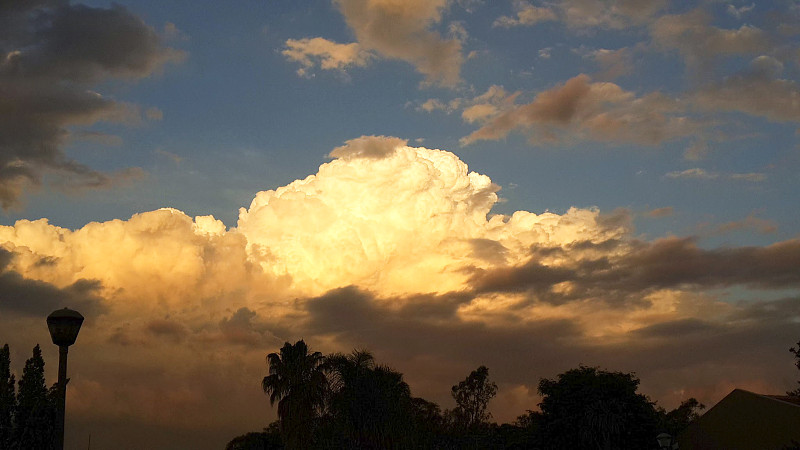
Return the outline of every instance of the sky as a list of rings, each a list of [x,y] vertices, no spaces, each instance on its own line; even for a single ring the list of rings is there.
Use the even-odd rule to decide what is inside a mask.
[[[502,0],[104,1],[14,0],[0,4],[0,342],[9,342],[17,375],[35,343],[42,343],[49,383],[56,379],[57,353],[45,329],[45,315],[67,305],[87,318],[70,356],[66,447],[129,448],[219,448],[236,435],[261,429],[277,417],[259,386],[267,371],[265,355],[301,338],[323,353],[365,348],[404,375],[413,393],[452,409],[450,387],[484,364],[500,391],[489,407],[496,421],[509,422],[538,404],[537,383],[581,364],[638,374],[641,392],[668,409],[693,396],[710,407],[735,387],[770,395],[796,388],[798,374],[788,350],[800,337],[800,1]]]

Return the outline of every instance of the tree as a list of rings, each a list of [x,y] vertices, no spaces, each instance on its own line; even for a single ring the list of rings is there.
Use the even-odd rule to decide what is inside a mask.
[[[364,350],[355,350],[350,355],[334,354],[328,358],[331,377],[331,392],[329,406],[332,420],[337,423],[339,432],[345,434],[349,445],[358,448],[392,448],[403,447],[411,437],[412,417],[410,388],[404,380],[402,374],[386,366],[376,365],[372,354]]]
[[[558,375],[558,379],[540,379],[538,391],[544,397],[539,405],[542,412],[542,426],[546,448],[599,449],[650,448],[658,429],[657,416],[654,405],[646,396],[637,393],[639,381],[633,373],[610,372],[593,367],[581,366]]]
[[[52,448],[54,440],[56,410],[45,383],[44,372],[44,363],[39,345],[35,345],[32,357],[26,361],[22,376],[19,381],[19,388],[17,396],[17,408],[15,416],[16,442],[31,450],[43,450]]]
[[[15,383],[15,377],[10,371],[10,352],[8,344],[5,344],[0,352],[0,448],[6,449],[12,447],[13,431],[13,417],[16,406]]]
[[[277,401],[281,433],[287,449],[292,450],[310,448],[314,420],[324,407],[327,390],[327,379],[324,372],[325,359],[320,352],[309,353],[309,349],[302,339],[293,345],[287,341],[278,353],[270,353],[267,357],[270,373],[262,380],[262,387],[265,393],[270,395],[270,402],[273,406]]]
[[[797,348],[793,347],[788,350],[795,355],[796,360],[795,365],[800,371],[800,341],[797,342]],[[787,392],[787,395],[794,397],[800,397],[800,388],[795,389],[795,390]],[[800,381],[797,382],[800,384]]]
[[[678,407],[671,411],[667,412],[659,408],[659,412],[662,416],[661,423],[661,429],[672,436],[676,436],[690,424],[700,417],[700,411],[706,407],[694,398],[690,398],[680,403]]]
[[[471,372],[467,378],[451,388],[451,393],[457,404],[454,414],[459,425],[465,428],[474,428],[486,423],[491,417],[491,414],[486,411],[488,403],[497,393],[497,385],[488,379],[488,368],[484,366],[480,366],[479,368]]]
[[[225,450],[283,450],[283,446],[281,441],[280,426],[276,420],[261,432],[251,432],[237,437],[233,439],[226,445]]]

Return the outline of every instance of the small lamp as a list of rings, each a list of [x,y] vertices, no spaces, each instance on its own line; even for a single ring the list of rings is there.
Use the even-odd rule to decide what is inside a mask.
[[[663,450],[667,450],[672,449],[673,440],[671,435],[667,433],[661,433],[656,437],[659,447],[659,449]]]

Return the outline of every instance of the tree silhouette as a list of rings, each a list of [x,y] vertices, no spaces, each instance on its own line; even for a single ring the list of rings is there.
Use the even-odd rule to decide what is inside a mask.
[[[54,430],[55,410],[51,396],[45,384],[44,371],[44,363],[39,345],[35,345],[32,357],[26,361],[21,378],[18,383],[19,387],[17,397],[17,408],[15,416],[16,442],[23,445],[25,449],[38,450],[51,449],[54,441]]]
[[[543,397],[540,406],[542,413],[542,424],[548,448],[590,448],[601,449],[634,448],[650,448],[657,431],[657,414],[653,404],[646,396],[636,393],[640,380],[631,373],[609,372],[593,367],[581,366],[558,375],[556,380],[542,379],[539,384],[539,392]]]
[[[795,365],[800,371],[800,341],[797,342],[797,348],[792,347],[788,350],[794,354],[796,359]],[[800,388],[795,389],[795,390],[787,392],[787,395],[795,397],[800,397]],[[800,381],[797,382],[800,384]]]
[[[14,435],[13,430],[13,417],[16,406],[15,383],[15,377],[10,371],[10,352],[8,344],[5,344],[0,351],[0,448],[5,449],[11,448]]]
[[[491,414],[486,411],[488,403],[497,393],[497,385],[488,380],[488,368],[484,366],[480,366],[479,368],[471,372],[467,378],[451,388],[451,393],[457,404],[457,406],[453,412],[457,423],[464,428],[474,428],[485,423],[491,418]]]
[[[700,417],[700,411],[704,409],[704,405],[694,398],[690,398],[683,401],[678,407],[671,411],[667,412],[660,408],[658,411],[661,416],[661,429],[672,436],[676,436],[690,424]]]
[[[331,376],[331,391],[329,405],[330,416],[348,436],[349,445],[359,448],[396,448],[408,439],[411,426],[411,399],[409,386],[404,382],[402,374],[386,366],[376,365],[372,354],[364,350],[355,350],[350,355],[335,354],[327,358]]]
[[[314,421],[324,405],[327,388],[327,379],[324,372],[325,359],[320,352],[309,353],[309,349],[302,339],[293,345],[287,341],[278,353],[270,353],[267,357],[270,373],[262,380],[262,387],[265,393],[270,395],[270,404],[278,403],[278,414],[280,421],[280,427],[286,448],[291,450],[310,448]]]

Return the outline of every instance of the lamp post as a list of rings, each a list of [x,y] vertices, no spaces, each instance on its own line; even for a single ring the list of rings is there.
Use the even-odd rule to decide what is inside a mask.
[[[670,450],[677,449],[678,447],[677,443],[674,442],[672,436],[667,433],[660,433],[656,438],[659,445],[659,449],[664,450]]]
[[[82,315],[76,311],[65,308],[53,312],[47,318],[47,324],[53,343],[59,347],[59,366],[57,387],[58,397],[58,402],[56,426],[56,448],[63,449],[64,443],[65,409],[67,377],[67,363],[68,347],[74,343],[76,339],[84,319]]]

